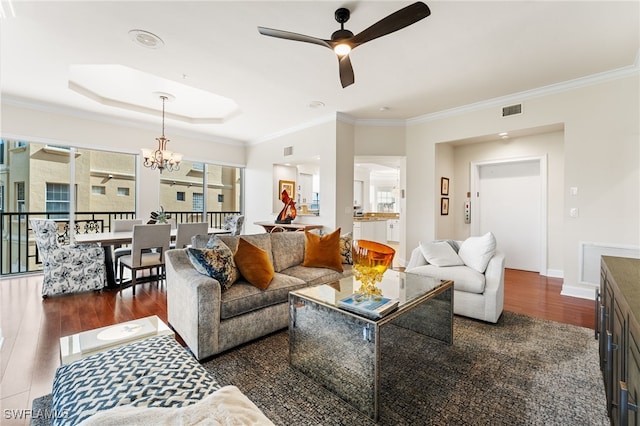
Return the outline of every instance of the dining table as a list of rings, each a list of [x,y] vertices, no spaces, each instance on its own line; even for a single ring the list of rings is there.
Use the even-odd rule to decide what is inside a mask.
[[[115,271],[113,261],[112,247],[118,247],[124,244],[131,244],[133,239],[133,231],[121,231],[117,232],[106,232],[78,234],[73,237],[76,244],[93,244],[97,243],[101,245],[104,250],[106,278],[107,284],[105,288],[110,289],[116,289],[118,286],[115,276]],[[208,228],[208,235],[225,234],[230,234],[229,230],[218,228]],[[172,242],[176,238],[177,232],[177,228],[172,228],[170,233]]]

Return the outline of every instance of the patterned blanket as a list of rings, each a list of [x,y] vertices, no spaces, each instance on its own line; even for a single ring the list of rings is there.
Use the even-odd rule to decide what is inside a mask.
[[[126,345],[94,355],[60,367],[56,372],[53,387],[53,409],[56,414],[53,425],[76,425],[99,411],[125,405],[140,407],[179,407],[196,403],[216,391],[220,386],[192,356],[170,336],[159,336]]]

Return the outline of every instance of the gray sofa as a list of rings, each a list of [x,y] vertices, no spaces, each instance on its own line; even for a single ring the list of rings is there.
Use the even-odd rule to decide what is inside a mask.
[[[268,252],[275,271],[275,276],[267,289],[263,291],[245,281],[242,277],[228,289],[223,290],[218,281],[197,271],[192,264],[185,249],[168,250],[166,257],[167,306],[169,324],[183,339],[196,358],[200,360],[287,327],[289,319],[288,292],[309,286],[333,282],[343,277],[352,275],[352,265],[343,263],[344,272],[340,273],[331,269],[302,266],[305,250],[305,234],[300,232],[279,232],[281,233],[234,236],[225,235],[217,236],[235,253],[240,237]]]

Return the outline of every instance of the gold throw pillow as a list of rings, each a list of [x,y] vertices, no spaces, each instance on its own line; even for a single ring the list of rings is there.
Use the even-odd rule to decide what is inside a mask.
[[[237,251],[234,256],[235,263],[242,276],[251,284],[263,290],[267,288],[274,276],[274,268],[270,261],[267,251],[264,250],[254,245],[242,238],[239,238]]]
[[[339,272],[343,272],[342,261],[340,250],[340,227],[333,232],[322,236],[305,230],[305,254],[302,266],[328,268]]]

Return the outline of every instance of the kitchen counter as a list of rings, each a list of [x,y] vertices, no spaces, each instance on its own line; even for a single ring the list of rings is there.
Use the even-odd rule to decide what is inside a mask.
[[[388,220],[387,218],[379,217],[355,217],[352,219],[356,222],[365,222],[380,221],[384,221]]]

